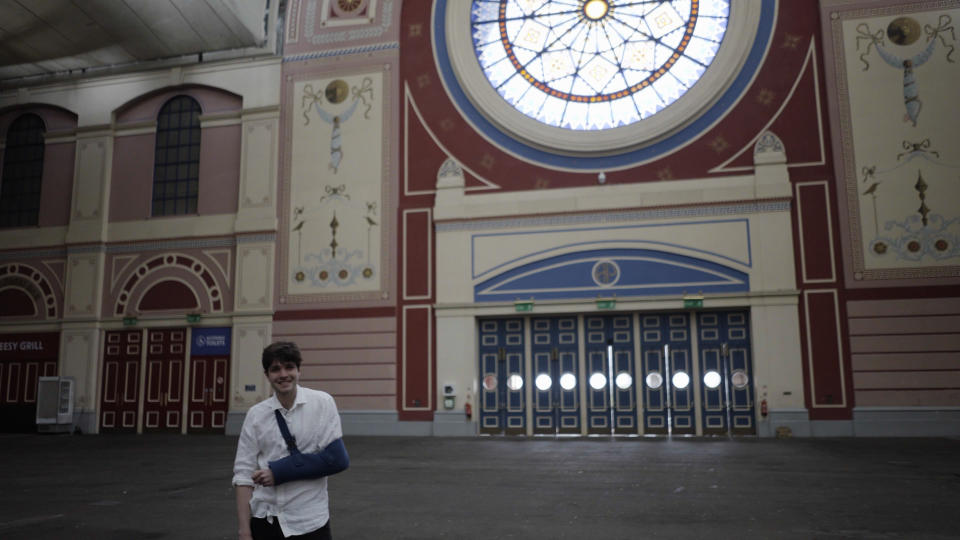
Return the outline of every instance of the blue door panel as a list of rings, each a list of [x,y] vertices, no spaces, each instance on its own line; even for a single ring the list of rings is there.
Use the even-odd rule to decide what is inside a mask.
[[[674,433],[679,434],[692,434],[696,432],[693,392],[694,382],[690,355],[691,345],[688,314],[683,313],[669,314],[640,314],[640,324],[642,364],[643,404],[644,432],[656,434]],[[686,385],[678,376],[687,376]]]
[[[533,369],[532,391],[534,396],[533,423],[533,433],[549,434],[562,433],[580,433],[578,340],[577,335],[577,319],[573,317],[531,318]]]
[[[756,434],[755,417],[754,386],[750,353],[749,319],[747,310],[700,313],[698,319],[701,372],[704,378],[701,393],[703,404],[701,413],[704,424],[704,433],[725,434]],[[711,389],[705,376],[712,371],[719,375],[719,384]]]
[[[480,429],[481,433],[500,434],[521,434],[525,432],[526,407],[524,397],[524,357],[523,318],[511,319],[485,319],[478,321],[478,327],[480,367],[480,409],[479,413]]]

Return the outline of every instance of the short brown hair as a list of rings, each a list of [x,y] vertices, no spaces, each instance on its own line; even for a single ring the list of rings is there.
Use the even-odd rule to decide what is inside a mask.
[[[267,372],[274,361],[289,362],[294,362],[299,370],[302,360],[301,354],[297,345],[292,342],[279,341],[273,343],[266,347],[263,351],[261,360],[264,372]]]

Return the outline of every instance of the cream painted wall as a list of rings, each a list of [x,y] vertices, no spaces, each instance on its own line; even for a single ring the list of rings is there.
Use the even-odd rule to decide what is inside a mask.
[[[252,316],[234,319],[231,348],[232,356],[230,377],[231,397],[229,404],[229,411],[243,411],[270,395],[270,388],[264,375],[261,363],[261,352],[272,341],[272,316]]]
[[[41,246],[68,246],[64,299],[64,326],[61,333],[60,373],[77,380],[76,404],[84,431],[96,430],[99,394],[100,336],[103,330],[100,318],[104,284],[105,245],[176,239],[233,237],[237,244],[235,268],[235,316],[215,323],[233,327],[230,411],[243,410],[268,395],[259,360],[260,352],[270,341],[272,319],[274,252],[279,134],[281,61],[278,57],[226,61],[44,85],[0,93],[0,108],[28,103],[56,105],[79,115],[77,132],[57,138],[61,142],[76,141],[73,193],[70,199],[70,224],[65,227],[48,227],[26,233],[16,230],[3,232],[4,247],[26,249]],[[241,96],[243,107],[238,118],[208,118],[206,123],[220,125],[241,124],[241,149],[235,213],[136,220],[109,225],[111,171],[114,136],[137,132],[113,128],[113,113],[126,103],[163,88],[191,84],[212,86]],[[184,325],[182,316],[174,319],[153,318],[145,324],[152,326]],[[120,325],[119,321],[108,321],[107,325]]]
[[[271,57],[262,59],[228,61],[219,63],[199,64],[126,75],[114,76],[51,84],[0,93],[0,108],[27,103],[44,103],[59,106],[78,114],[78,127],[93,126],[108,126],[112,123],[114,110],[125,103],[156,90],[171,86],[186,84],[208,85],[228,90],[242,96],[245,110],[279,105],[280,58]]]
[[[751,331],[753,339],[753,365],[758,402],[766,396],[771,410],[784,409],[804,409],[803,368],[800,343],[798,303],[796,298],[784,297],[777,304],[753,305],[751,311]]]
[[[476,402],[478,373],[476,355],[477,346],[475,318],[471,315],[462,315],[447,316],[438,312],[436,321],[437,333],[437,393],[439,402],[436,410],[443,410],[443,385],[452,383],[455,387],[456,404],[455,410],[463,411],[468,391],[472,398],[474,411],[478,410]]]
[[[475,402],[477,379],[476,316],[520,316],[509,302],[475,303],[473,286],[505,271],[556,255],[595,248],[640,247],[705,259],[749,274],[750,292],[705,295],[705,308],[749,307],[752,324],[752,361],[757,400],[767,397],[770,410],[803,409],[803,380],[790,201],[792,196],[783,145],[770,133],[771,147],[755,149],[756,174],[733,177],[494,194],[465,194],[463,175],[439,175],[434,213],[436,221],[437,279],[437,393],[441,396],[444,383],[456,384],[460,411],[468,387]],[[617,298],[616,312],[674,310],[683,305],[681,295],[673,296]],[[536,302],[535,314],[596,312],[596,307],[589,298]]]

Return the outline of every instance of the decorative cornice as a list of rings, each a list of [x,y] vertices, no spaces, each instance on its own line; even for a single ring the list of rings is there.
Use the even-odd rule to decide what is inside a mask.
[[[308,0],[306,8],[305,17],[304,38],[308,40],[315,45],[319,45],[352,40],[369,39],[379,37],[387,31],[392,23],[393,1],[387,0],[383,3],[380,25],[335,32],[326,32],[315,35],[315,28],[317,0]]]
[[[386,50],[399,49],[399,42],[387,42],[382,43],[345,48],[310,52],[296,55],[286,56],[282,59],[284,63],[290,62],[307,60],[319,58],[341,56]]]
[[[236,244],[234,238],[207,238],[203,239],[161,241],[127,244],[119,244],[111,245],[106,248],[107,253],[127,253],[148,251],[178,249],[190,249],[220,247],[231,247]]]
[[[68,252],[66,248],[53,248],[55,249],[31,250],[21,250],[0,252],[0,261],[22,260],[40,258],[52,258],[65,257]]]
[[[506,218],[462,220],[441,222],[437,220],[435,227],[438,232],[501,229],[544,226],[637,221],[645,220],[753,214],[775,212],[789,212],[791,207],[790,199],[772,199],[772,200],[745,202],[727,204],[656,208],[602,212],[575,213],[535,216],[522,216]]]
[[[264,233],[261,234],[237,235],[236,240],[236,244],[248,244],[255,243],[274,242],[276,239],[276,233]]]

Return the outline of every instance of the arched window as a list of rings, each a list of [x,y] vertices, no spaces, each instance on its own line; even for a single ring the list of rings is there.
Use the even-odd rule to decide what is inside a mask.
[[[193,214],[197,212],[200,143],[201,131],[199,117],[202,111],[197,101],[190,97],[181,95],[170,99],[160,110],[156,135],[154,176],[152,206],[152,216],[159,216]]]
[[[30,226],[38,224],[44,153],[44,140],[45,126],[43,120],[35,114],[25,114],[18,117],[11,125],[7,133],[2,172],[0,179],[0,227]]]

